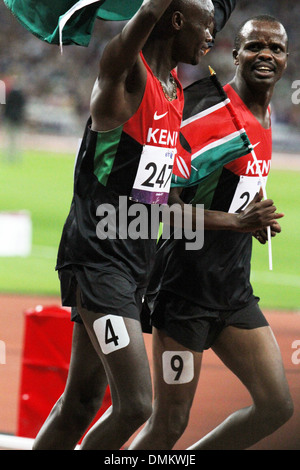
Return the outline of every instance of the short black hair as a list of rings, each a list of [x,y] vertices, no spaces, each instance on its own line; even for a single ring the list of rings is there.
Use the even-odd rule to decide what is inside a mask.
[[[283,26],[281,22],[276,18],[270,15],[266,14],[262,15],[259,15],[246,19],[240,26],[237,31],[234,42],[234,49],[239,50],[241,45],[242,39],[242,34],[241,34],[244,27],[248,22],[253,21],[259,21],[271,23],[275,23],[279,24]]]

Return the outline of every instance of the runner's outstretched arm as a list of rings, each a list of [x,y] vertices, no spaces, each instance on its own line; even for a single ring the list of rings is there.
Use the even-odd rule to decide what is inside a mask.
[[[269,199],[265,200],[262,200],[262,192],[256,194],[256,195],[246,208],[246,209],[239,213],[229,213],[220,211],[204,210],[204,228],[207,230],[232,230],[238,232],[252,232],[274,225],[276,231],[278,231],[278,223],[276,220],[281,218],[285,215],[282,213],[277,213],[273,201]],[[192,211],[193,227],[197,227],[196,219],[199,214],[202,218],[203,213],[200,209],[184,203],[180,197],[183,188],[173,188],[170,193],[169,200],[169,205],[179,204],[181,212],[188,211]]]
[[[98,131],[106,131],[117,127],[127,121],[136,111],[142,99],[146,82],[146,71],[139,52],[142,50],[154,27],[173,0],[145,0],[140,8],[124,27],[122,31],[107,44],[100,60],[98,77],[95,83],[91,99],[92,129]]]

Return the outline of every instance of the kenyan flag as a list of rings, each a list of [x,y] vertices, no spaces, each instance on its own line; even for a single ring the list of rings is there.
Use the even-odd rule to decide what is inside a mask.
[[[60,24],[63,26],[62,44],[74,44],[84,46],[88,46],[91,36],[94,24],[97,18],[105,20],[117,21],[128,20],[133,16],[142,4],[142,0],[82,0],[78,1],[74,0],[4,0],[5,4],[24,27],[40,39],[51,44],[59,44],[61,31]]]
[[[172,187],[184,187],[196,185],[216,169],[250,152],[251,144],[244,129],[238,119],[227,95],[213,72],[209,77],[200,80],[185,88],[184,92],[185,102],[179,142],[177,148],[177,153],[173,170]]]

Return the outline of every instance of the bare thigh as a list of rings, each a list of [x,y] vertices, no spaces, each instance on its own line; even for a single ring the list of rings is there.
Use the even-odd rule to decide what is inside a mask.
[[[80,307],[79,312],[95,350],[103,365],[110,387],[113,405],[120,406],[129,407],[131,402],[143,397],[148,397],[151,401],[152,391],[150,369],[142,332],[140,322],[134,319],[115,316],[105,315],[100,313],[92,312]]]
[[[177,404],[181,404],[186,411],[190,409],[198,383],[202,358],[202,353],[195,352],[186,348],[168,336],[161,330],[153,328],[153,355],[154,377],[154,385],[155,397],[161,412],[168,412],[168,409]]]
[[[65,391],[64,390],[65,403],[71,405],[78,402],[84,404],[88,404],[92,401],[98,400],[100,405],[108,383],[102,362],[97,354],[84,325],[74,322],[71,357],[69,371]]]
[[[197,385],[201,366],[202,353],[195,353],[185,348],[168,336],[161,330],[153,328],[153,358],[154,380],[154,398],[153,413],[145,426],[135,439],[130,448],[136,450],[170,450],[183,433],[188,423],[190,410]]]
[[[289,397],[289,390],[281,355],[277,342],[271,329],[269,326],[248,330],[229,326],[223,331],[214,344],[212,348],[223,362],[242,382],[247,388],[257,404],[265,403],[269,400],[279,401]]]

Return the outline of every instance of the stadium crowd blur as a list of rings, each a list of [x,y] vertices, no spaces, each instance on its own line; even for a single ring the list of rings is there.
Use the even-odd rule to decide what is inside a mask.
[[[96,21],[89,47],[65,46],[62,56],[58,46],[50,45],[36,38],[21,26],[1,1],[0,8],[0,80],[5,82],[7,95],[12,87],[21,89],[26,98],[26,125],[29,132],[54,133],[64,135],[79,135],[89,113],[89,98],[98,67],[98,59],[105,44],[123,25],[117,22]],[[254,15],[268,13],[278,18],[286,27],[289,37],[290,58],[287,72],[278,85],[272,102],[273,122],[276,126],[274,136],[274,147],[280,150],[299,152],[299,137],[297,132],[300,122],[300,105],[293,104],[292,99],[293,92],[292,85],[296,80],[300,80],[300,62],[299,39],[300,2],[295,0],[238,0],[238,5],[223,31],[217,38],[214,50],[207,55],[198,67],[180,66],[178,72],[183,84],[186,85],[208,74],[208,64],[214,68],[222,84],[231,79],[234,72],[232,57],[233,40],[236,29],[244,20]]]

